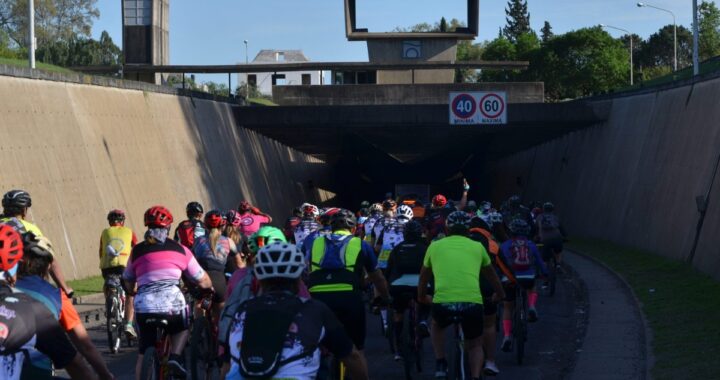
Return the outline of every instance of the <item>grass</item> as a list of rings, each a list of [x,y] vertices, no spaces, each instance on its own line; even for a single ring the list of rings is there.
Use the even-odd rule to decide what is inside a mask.
[[[51,72],[64,73],[66,74],[74,72],[70,70],[62,67],[47,64],[39,62],[36,62],[36,68],[40,70]],[[22,67],[28,67],[29,65],[27,60],[10,58],[0,57],[0,64]]]
[[[625,278],[641,302],[641,306],[653,333],[652,349],[656,360],[651,372],[655,379],[696,378],[716,378],[720,372],[720,362],[714,359],[720,356],[720,283],[709,276],[699,272],[685,262],[666,258],[639,250],[620,246],[606,241],[574,238],[567,248],[587,254],[603,262]]]
[[[98,293],[101,293],[104,283],[103,276],[93,276],[85,279],[68,281],[68,285],[75,291],[75,296],[80,296]]]
[[[676,71],[677,72],[646,80],[631,86],[624,87],[616,90],[613,92],[619,92],[644,88],[670,83],[674,81],[689,79],[693,77],[693,68],[692,65]],[[717,57],[700,62],[699,75],[702,75],[720,70],[720,59]]]
[[[252,104],[266,106],[277,106],[277,104],[270,100],[265,98],[250,98],[249,97],[248,102]]]

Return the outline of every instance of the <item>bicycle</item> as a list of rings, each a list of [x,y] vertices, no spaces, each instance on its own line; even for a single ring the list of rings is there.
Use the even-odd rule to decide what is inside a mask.
[[[527,340],[528,308],[527,297],[527,293],[523,287],[518,283],[516,290],[515,306],[513,316],[513,327],[512,331],[518,365],[522,365],[524,357],[524,347]]]
[[[393,330],[394,324],[390,324],[390,338],[394,348],[396,348],[402,359],[404,369],[405,379],[410,380],[413,378],[413,372],[422,373],[423,349],[423,339],[417,332],[419,322],[418,318],[417,303],[412,296],[406,311],[406,315],[403,319],[403,325],[402,332],[396,345],[394,341],[395,334]],[[390,316],[389,320],[394,320]]]
[[[121,284],[121,277],[118,275],[110,275],[106,280],[104,285],[107,290],[107,296],[105,302],[106,328],[107,332],[108,346],[112,354],[117,353],[119,350],[123,336],[125,332],[125,306],[126,294]],[[126,336],[128,348],[132,343],[131,337]]]
[[[200,305],[201,315],[194,320],[191,330],[190,345],[190,372],[192,380],[212,379],[219,375],[221,364],[217,354],[218,346],[218,335],[217,324],[212,315],[212,294],[200,298]]]
[[[155,346],[147,348],[144,355],[141,370],[141,380],[168,380],[174,378],[167,364],[170,353],[170,337],[167,333],[166,329],[169,323],[167,319],[158,317],[159,318],[150,318],[146,320],[147,324],[156,328],[156,339]]]
[[[551,252],[550,259],[546,262],[546,266],[548,271],[547,281],[542,284],[541,289],[547,290],[544,293],[548,296],[552,297],[555,294],[557,282],[557,262],[555,254]],[[536,245],[542,253],[544,249],[544,243],[537,243]]]

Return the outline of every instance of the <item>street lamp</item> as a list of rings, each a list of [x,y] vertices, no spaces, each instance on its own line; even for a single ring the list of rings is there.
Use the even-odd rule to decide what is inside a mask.
[[[633,37],[632,33],[625,29],[617,27],[604,24],[600,24],[601,27],[619,30],[626,33],[629,37],[630,43],[630,86],[634,85],[633,64]]]
[[[693,72],[694,76],[699,75],[699,45],[698,38],[699,40],[698,19],[698,11],[697,0],[693,0]]]
[[[676,16],[672,11],[649,4],[641,2],[637,2],[637,6],[641,8],[644,7],[652,8],[669,13],[673,17],[674,33],[674,71],[677,71],[677,33]]]
[[[36,45],[35,36],[35,20],[34,1],[30,0],[28,3],[28,29],[29,27],[28,43],[29,65],[31,69],[36,69],[35,54]]]
[[[246,99],[249,99],[249,76],[247,72],[246,73]],[[245,47],[245,51],[246,65],[248,64],[248,40],[244,40]]]

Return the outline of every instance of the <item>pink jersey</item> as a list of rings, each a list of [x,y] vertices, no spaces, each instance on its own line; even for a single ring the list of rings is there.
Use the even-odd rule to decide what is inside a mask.
[[[257,215],[249,212],[240,216],[241,222],[239,229],[244,236],[248,237],[257,232],[260,228],[262,224],[269,223],[270,219],[263,215]]]

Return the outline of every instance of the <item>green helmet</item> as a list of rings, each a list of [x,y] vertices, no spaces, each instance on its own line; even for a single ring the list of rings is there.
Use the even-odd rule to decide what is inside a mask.
[[[255,234],[251,235],[248,242],[248,246],[254,255],[259,251],[260,248],[271,243],[275,241],[287,242],[286,238],[282,231],[276,227],[270,226],[262,226]]]

